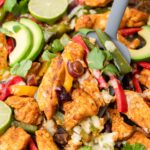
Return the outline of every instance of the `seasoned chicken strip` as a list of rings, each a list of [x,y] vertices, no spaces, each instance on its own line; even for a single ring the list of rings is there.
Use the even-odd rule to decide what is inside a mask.
[[[127,99],[128,107],[128,111],[125,113],[129,119],[130,119],[134,122],[141,127],[142,127],[145,132],[150,133],[150,116],[149,118],[150,114],[150,109],[146,103],[145,103],[143,98],[138,93],[131,91],[125,91],[125,92]]]
[[[106,12],[102,14],[92,14],[84,15],[77,19],[76,25],[75,26],[75,30],[77,31],[81,28],[95,28],[93,29],[101,28],[103,30],[105,29],[110,12],[109,10],[108,12]],[[149,15],[146,13],[133,8],[127,8],[126,10],[120,26],[120,28],[131,27],[140,27],[146,24],[148,20]]]
[[[82,46],[78,44],[73,42],[69,42],[67,46],[65,48],[63,54],[62,52],[62,56],[65,62],[67,60],[73,61],[80,60],[82,61],[85,55],[85,52]]]
[[[74,79],[72,75],[71,76],[68,70],[68,64],[69,62],[72,63],[77,61],[80,62],[83,67],[86,67],[84,60],[83,60],[85,52],[82,46],[81,45],[74,42],[69,42],[67,46],[65,48],[63,53],[62,54],[63,59],[65,66],[65,78],[64,85],[63,85],[67,92],[70,92],[73,84]]]
[[[103,7],[105,6],[113,0],[84,0],[84,3],[89,6],[94,7],[100,6]]]
[[[105,104],[105,103],[98,87],[98,83],[96,79],[87,71],[83,76],[78,79],[81,90],[82,89],[91,96],[97,105],[98,108],[104,106]]]
[[[136,131],[138,132],[135,132],[133,136],[129,139],[128,138],[127,143],[132,144],[138,143],[142,144],[147,148],[145,149],[150,150],[150,139],[148,139],[143,133]]]
[[[139,77],[138,78],[139,82],[148,88],[150,88],[150,70],[146,69],[143,69],[140,73]]]
[[[134,131],[134,128],[131,126],[125,123],[123,119],[120,115],[118,111],[116,110],[118,109],[109,109],[109,112],[108,110],[111,119],[112,121],[112,131],[117,133],[116,137],[118,141],[119,140],[123,140],[126,139],[131,136]]]
[[[42,112],[43,110],[46,116],[48,120],[49,119],[54,115],[56,108],[58,104],[58,101],[55,89],[59,86],[62,86],[64,81],[65,73],[64,63],[62,58],[59,54],[57,57],[53,59],[50,66],[44,76],[38,90],[37,95],[37,100],[39,107]]]
[[[26,123],[35,125],[40,123],[41,119],[40,111],[37,103],[33,98],[27,97],[12,96],[8,98],[5,102],[7,104],[13,108],[14,108],[15,118],[16,120]]]
[[[28,143],[30,139],[30,135],[26,133],[23,129],[18,127],[19,128],[12,127],[8,129],[0,138],[0,150],[24,150],[27,146]]]
[[[73,128],[74,126],[87,117],[92,116],[97,114],[99,109],[98,108],[96,105],[96,104],[92,97],[86,93],[82,90],[81,89],[77,89],[73,91],[72,96],[73,101],[65,103],[63,108],[65,112],[65,114],[64,118],[65,122],[64,123],[67,130],[69,130]]]
[[[36,133],[36,141],[38,146],[38,150],[58,150],[57,146],[56,145],[53,140],[53,138],[45,129],[41,129],[37,131],[36,131],[35,135]]]
[[[8,67],[7,56],[8,56],[7,45],[6,38],[4,34],[0,33],[0,69],[6,69]]]

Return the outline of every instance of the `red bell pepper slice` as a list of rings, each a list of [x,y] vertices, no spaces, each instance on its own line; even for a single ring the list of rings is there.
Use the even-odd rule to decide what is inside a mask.
[[[122,36],[126,36],[135,34],[136,33],[142,29],[143,28],[127,28],[125,29],[120,29],[119,32]]]
[[[138,74],[133,74],[132,76],[132,80],[135,91],[139,93],[142,93],[142,91],[138,80],[136,76]]]
[[[4,4],[5,0],[0,0],[0,7]]]
[[[12,85],[22,83],[20,82],[24,83],[23,79],[21,77],[17,76],[14,77],[5,83],[1,83],[0,86],[0,100],[5,100],[9,95],[10,97],[11,93],[9,89],[10,86]]]
[[[7,46],[8,54],[10,54],[13,50],[15,46],[15,42],[14,41],[12,38],[8,38],[7,41]]]
[[[127,112],[128,108],[126,97],[124,91],[120,82],[115,76],[110,76],[111,85],[113,88],[115,92],[117,103],[117,107],[118,111],[123,113],[126,112]]]
[[[141,61],[143,62],[138,62],[137,64],[142,67],[146,69],[150,69],[150,62],[149,62]]]
[[[72,40],[72,41],[81,45],[84,49],[86,53],[89,53],[89,49],[88,48],[83,40],[81,35],[77,35],[73,37]]]
[[[31,138],[29,142],[29,149],[32,150],[38,150],[38,149],[32,138]]]

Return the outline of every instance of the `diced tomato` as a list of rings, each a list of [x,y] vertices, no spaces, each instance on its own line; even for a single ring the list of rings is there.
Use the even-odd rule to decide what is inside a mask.
[[[8,44],[7,49],[9,54],[12,52],[15,46],[15,42],[14,39],[10,38],[8,38],[7,41],[7,46]]]
[[[136,33],[142,29],[143,28],[127,28],[125,29],[120,29],[119,32],[122,36],[126,36],[135,34]]]
[[[4,4],[5,0],[0,0],[0,7]]]

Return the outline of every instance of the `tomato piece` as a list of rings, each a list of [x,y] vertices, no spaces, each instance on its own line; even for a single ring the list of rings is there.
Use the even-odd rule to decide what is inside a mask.
[[[15,46],[15,42],[13,38],[8,38],[7,41],[7,47],[8,45],[7,49],[9,54],[12,52]]]
[[[4,5],[5,0],[0,0],[0,7],[2,7],[3,3]]]

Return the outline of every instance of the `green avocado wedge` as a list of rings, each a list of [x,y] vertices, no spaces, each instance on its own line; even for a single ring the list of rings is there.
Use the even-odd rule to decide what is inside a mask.
[[[9,31],[10,31],[11,34],[9,36],[14,38],[16,42],[16,45],[13,51],[12,52],[11,54],[10,52],[9,59],[9,64],[10,66],[14,66],[14,65],[22,60],[27,57],[28,53],[29,54],[32,47],[33,39],[32,34],[28,28],[22,24],[18,22],[14,21],[10,21],[5,23],[1,26],[5,29]]]
[[[146,41],[146,45],[143,47],[137,50],[133,49],[129,49],[130,55],[131,55],[131,59],[134,61],[141,61],[145,60],[150,61],[150,26],[144,26],[143,25],[142,30],[139,31],[138,34],[139,35]]]
[[[28,19],[22,18],[21,20],[20,18],[20,23],[24,25],[29,28],[32,34],[33,38],[33,46],[30,52],[25,59],[29,59],[33,61],[40,53],[43,47],[44,43],[44,35],[42,30],[39,25],[32,21]]]

